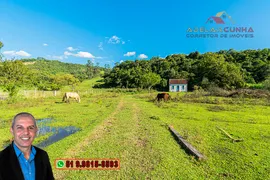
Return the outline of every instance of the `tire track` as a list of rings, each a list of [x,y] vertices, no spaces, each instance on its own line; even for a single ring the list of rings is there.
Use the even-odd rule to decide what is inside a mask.
[[[115,110],[107,119],[103,121],[104,122],[92,131],[90,131],[90,132],[83,141],[78,143],[74,146],[66,151],[66,152],[63,156],[63,158],[74,158],[77,156],[79,156],[90,143],[99,139],[103,137],[107,129],[108,130],[112,126],[114,121],[116,120],[115,116],[123,109],[124,105],[123,99],[121,98]],[[55,178],[58,179],[65,179],[66,174],[70,173],[68,172],[70,171],[55,171],[54,174]]]

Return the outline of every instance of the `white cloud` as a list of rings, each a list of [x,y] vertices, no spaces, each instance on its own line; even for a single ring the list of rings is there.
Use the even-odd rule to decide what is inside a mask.
[[[120,63],[124,62],[124,60],[120,60]]]
[[[87,52],[83,52],[81,51],[79,52],[74,56],[86,58],[94,58],[96,57],[91,54],[92,53]]]
[[[103,47],[103,43],[101,41],[98,46],[98,47],[100,50],[104,50]]]
[[[65,50],[64,55],[69,56],[73,55],[73,54],[67,51],[66,52]]]
[[[32,55],[24,51],[20,50],[21,51],[16,52],[17,55],[26,57],[30,57]]]
[[[132,56],[133,56],[137,53],[135,52],[126,52],[128,53],[124,54],[124,56],[129,56],[127,57]]]
[[[125,41],[124,41],[120,38],[115,35],[113,36],[110,38],[109,37],[108,43],[111,44],[125,44]]]
[[[78,50],[72,47],[67,47],[67,50],[72,51]]]
[[[109,39],[108,43],[115,44],[119,44],[120,42],[120,38],[115,35],[113,36]]]
[[[140,59],[144,59],[148,58],[148,56],[144,54],[141,54],[137,57]]]
[[[48,44],[44,43],[43,46],[48,46]]]
[[[16,52],[14,51],[4,51],[3,53],[4,55],[8,55],[13,56],[11,55],[16,55]]]
[[[5,55],[12,56],[16,56],[29,57],[32,55],[22,50],[19,51],[4,51],[3,54]]]
[[[66,56],[72,56],[84,58],[94,58],[92,59],[97,58],[102,58],[100,57],[96,57],[90,53],[89,52],[85,52],[81,51],[76,53],[70,53],[72,52],[65,51],[64,54]]]

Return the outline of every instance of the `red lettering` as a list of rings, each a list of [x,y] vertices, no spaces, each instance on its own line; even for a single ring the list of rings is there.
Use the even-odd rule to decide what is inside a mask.
[[[110,165],[110,163],[107,159],[106,164],[107,169]]]
[[[91,167],[94,167],[94,163],[95,162],[91,161]]]
[[[90,161],[88,159],[86,162],[86,167],[89,168],[90,166]]]
[[[97,168],[99,165],[98,161],[95,161],[95,167]]]
[[[76,163],[76,168],[79,168],[80,166],[80,161],[77,160]]]
[[[112,161],[110,161],[110,167],[112,168],[114,164],[114,162]]]
[[[81,166],[84,167],[85,167],[85,161],[83,159]]]
[[[102,168],[106,167],[105,166],[105,161],[102,161]]]
[[[117,167],[119,166],[118,161],[114,161],[114,167],[118,168]]]

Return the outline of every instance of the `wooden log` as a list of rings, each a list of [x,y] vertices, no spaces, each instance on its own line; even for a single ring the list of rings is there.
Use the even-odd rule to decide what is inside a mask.
[[[228,137],[233,141],[231,142],[240,142],[244,140],[242,139],[234,139],[231,135],[221,128],[220,127],[216,127],[220,130]]]
[[[197,150],[182,137],[180,135],[172,126],[169,126],[169,129],[172,133],[176,139],[182,147],[183,148],[184,148],[186,152],[194,156],[199,160],[204,160],[207,158]]]

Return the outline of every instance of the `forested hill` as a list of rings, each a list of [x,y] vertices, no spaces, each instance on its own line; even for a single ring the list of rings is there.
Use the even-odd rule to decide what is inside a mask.
[[[195,85],[205,88],[213,85],[228,89],[244,87],[247,83],[260,83],[265,81],[270,75],[270,49],[265,48],[261,50],[252,50],[236,51],[232,49],[219,51],[214,53],[209,52],[201,55],[199,52],[193,52],[187,55],[183,54],[178,54],[170,55],[165,58],[154,57],[149,60],[126,61],[119,64],[114,67],[111,72],[105,74],[105,85],[112,87],[130,87],[150,88],[154,87],[160,89],[167,89],[168,85],[168,79],[179,78],[187,79],[189,83],[189,88],[192,89]]]
[[[47,60],[43,58],[39,58],[35,59],[30,59],[10,60],[0,61],[0,88],[8,92],[10,97],[12,97],[16,95],[20,87],[29,88],[36,88],[40,90],[58,90],[62,87],[67,85],[71,86],[74,90],[79,83],[86,79],[90,79],[99,76],[101,71],[108,71],[109,67],[106,69],[98,65],[94,65],[92,61],[88,60],[86,65],[67,63],[62,62],[54,60]]]
[[[36,59],[22,59],[22,62],[26,65],[31,69],[37,70],[46,74],[68,73],[71,74],[72,74],[78,77],[81,74],[86,72],[86,65],[69,63],[66,63],[55,60],[49,60],[38,58]]]

